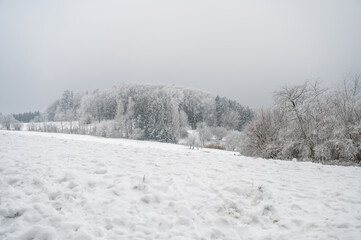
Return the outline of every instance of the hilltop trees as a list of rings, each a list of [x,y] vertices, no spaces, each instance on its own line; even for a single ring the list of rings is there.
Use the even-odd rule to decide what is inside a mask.
[[[80,94],[75,94],[68,90],[64,92],[61,98],[49,106],[46,112],[48,120],[52,120],[59,121],[61,125],[61,132],[66,131],[63,127],[63,122],[69,122],[71,126],[74,121],[79,123],[78,128],[85,133],[94,134],[109,137],[118,137],[140,139],[149,139],[158,141],[175,142],[185,133],[186,129],[197,129],[197,126],[217,126],[232,130],[238,130],[242,129],[244,124],[252,119],[254,113],[248,108],[244,107],[238,103],[225,98],[215,97],[212,95],[195,90],[175,87],[157,86],[128,84],[124,84],[117,87],[104,90],[96,90],[92,93]],[[70,127],[70,132],[78,131],[74,128]],[[216,99],[221,102],[217,108]]]

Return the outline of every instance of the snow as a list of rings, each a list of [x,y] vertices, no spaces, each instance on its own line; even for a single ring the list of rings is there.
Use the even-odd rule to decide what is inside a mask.
[[[303,162],[256,159],[239,156],[237,153],[210,149],[192,150],[180,145],[119,139],[105,139],[96,137],[48,133],[0,131],[0,239],[8,240],[15,239],[78,239],[282,239],[361,239],[361,168],[355,167],[328,166]]]

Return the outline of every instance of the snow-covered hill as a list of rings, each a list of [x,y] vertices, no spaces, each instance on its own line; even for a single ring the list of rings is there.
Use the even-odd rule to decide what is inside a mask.
[[[246,158],[231,152],[212,150],[189,150],[186,146],[119,139],[106,139],[88,136],[28,132],[16,132],[0,131],[0,239],[145,239],[310,239],[361,239],[361,168],[353,167],[327,166],[317,164]]]

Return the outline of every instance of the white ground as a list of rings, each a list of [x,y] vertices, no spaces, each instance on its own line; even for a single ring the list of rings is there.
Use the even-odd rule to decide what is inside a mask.
[[[87,136],[26,132],[16,132],[0,131],[0,239],[148,239],[343,239],[361,239],[361,168],[351,167],[325,166],[318,164],[255,159],[238,156],[232,152],[209,150],[189,150],[185,146],[118,139],[105,139]]]

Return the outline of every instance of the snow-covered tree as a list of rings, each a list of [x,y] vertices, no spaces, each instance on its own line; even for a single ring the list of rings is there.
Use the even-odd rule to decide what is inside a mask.
[[[207,126],[206,123],[202,122],[204,123],[198,123],[197,125],[197,129],[199,137],[200,142],[202,147],[204,147],[205,143],[210,140],[212,136],[212,132],[210,128],[210,127]]]
[[[2,115],[0,118],[0,123],[4,129],[8,130],[12,130],[12,129],[16,130],[20,130],[22,126],[21,122],[20,122],[14,118],[15,117],[11,114],[5,114],[7,115]]]
[[[225,142],[224,146],[226,150],[235,151],[239,150],[240,145],[242,137],[241,132],[233,130],[231,131],[229,131],[225,137]]]

